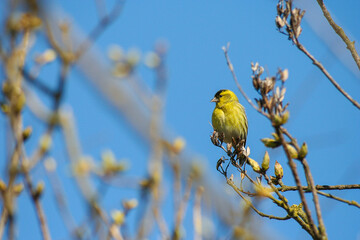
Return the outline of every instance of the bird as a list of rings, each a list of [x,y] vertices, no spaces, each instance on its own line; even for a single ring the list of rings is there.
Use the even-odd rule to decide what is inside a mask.
[[[217,91],[214,97],[211,101],[217,103],[212,114],[212,125],[214,130],[214,134],[217,133],[220,141],[227,143],[227,150],[230,151],[232,146],[241,148],[245,147],[248,130],[248,124],[247,117],[245,112],[245,108],[240,104],[238,98],[233,91],[225,89]],[[235,146],[239,144],[240,142],[240,146]]]

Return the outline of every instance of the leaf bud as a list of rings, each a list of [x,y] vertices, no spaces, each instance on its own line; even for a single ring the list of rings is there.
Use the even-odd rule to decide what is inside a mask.
[[[308,148],[306,143],[304,142],[301,147],[298,154],[298,159],[301,159],[305,158],[308,152]]]
[[[44,191],[45,185],[43,181],[40,181],[35,188],[32,193],[33,198],[37,199],[38,198],[42,195],[43,191]]]
[[[275,148],[279,146],[280,146],[280,142],[270,138],[264,138],[260,140],[264,143],[264,145],[267,147],[271,148]]]
[[[111,212],[111,216],[113,221],[116,225],[122,225],[125,221],[125,215],[123,211],[118,210],[114,210]]]
[[[0,179],[0,191],[3,192],[7,189],[6,183]]]
[[[275,170],[275,175],[277,179],[282,179],[283,177],[283,168],[282,168],[281,164],[276,161],[275,164],[274,168]]]
[[[129,199],[131,200],[123,201],[122,205],[123,204],[124,209],[129,210],[130,210],[137,207],[138,205],[138,200],[136,199]]]
[[[263,158],[262,164],[261,166],[263,171],[266,172],[269,168],[270,159],[269,156],[268,152],[266,151]]]
[[[282,115],[281,119],[282,117],[281,121],[281,125],[282,124],[288,123],[287,122],[289,118],[289,114],[290,115],[289,111],[287,111]]]
[[[23,183],[19,183],[19,184],[14,185],[13,190],[16,195],[18,195],[23,191],[24,187]]]
[[[255,172],[260,173],[261,170],[259,165],[254,159],[248,158],[248,162],[251,167],[252,167]]]
[[[23,131],[22,136],[23,134],[23,138],[24,142],[26,140],[31,136],[32,132],[32,128],[33,127],[30,126],[26,127]]]
[[[298,153],[296,149],[292,146],[289,144],[285,145],[287,146],[287,149],[291,157],[291,158],[296,159],[298,158]]]
[[[274,115],[273,120],[272,119],[273,126],[279,126],[283,124],[282,121],[282,117],[281,117],[278,115]]]
[[[41,151],[43,152],[47,152],[50,148],[52,143],[52,139],[50,135],[48,134],[43,135],[40,139],[40,143],[39,143]]]

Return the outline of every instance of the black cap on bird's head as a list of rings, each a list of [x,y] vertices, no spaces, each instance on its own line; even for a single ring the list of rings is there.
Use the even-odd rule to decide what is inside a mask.
[[[214,97],[211,101],[212,102],[218,102],[221,96],[221,92],[222,93],[225,91],[229,91],[225,89],[221,89],[223,90],[220,90],[216,93]]]

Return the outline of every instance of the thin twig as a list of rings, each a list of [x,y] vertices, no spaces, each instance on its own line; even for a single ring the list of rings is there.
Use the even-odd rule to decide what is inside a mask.
[[[349,205],[356,206],[354,207],[360,208],[360,204],[353,200],[352,201],[346,200],[341,198],[328,193],[325,193],[321,191],[317,191],[318,193],[319,194],[324,196],[341,202],[346,203]]]
[[[263,112],[263,111],[254,104],[244,91],[241,86],[234,71],[234,68],[228,55],[229,45],[230,45],[228,42],[227,47],[223,46],[222,49],[224,52],[227,63],[228,66],[232,74],[232,76],[239,90],[244,97],[253,108],[263,115],[267,117],[268,117],[268,114]]]
[[[178,232],[180,231],[181,224],[184,218],[187,207],[188,202],[190,197],[192,185],[192,181],[193,182],[191,177],[188,177],[188,178],[184,195],[182,200],[179,205],[179,207],[176,213],[175,227],[174,230],[173,235],[175,239],[177,239],[176,236],[178,236]]]
[[[158,206],[153,206],[153,213],[156,221],[159,227],[162,237],[162,239],[168,239],[169,233],[166,223],[161,213],[160,212],[160,207]]]
[[[346,45],[346,47],[350,52],[360,71],[360,58],[356,50],[355,45],[355,41],[351,41],[347,36],[342,28],[338,25],[335,22],[332,18],[323,1],[324,0],[317,0],[318,3],[323,13],[323,14],[335,32],[339,35]]]
[[[230,179],[227,179],[227,184],[232,187],[237,194],[253,209],[256,213],[263,217],[270,218],[268,219],[285,220],[292,218],[288,215],[284,217],[280,217],[272,215],[269,215],[262,212],[257,209],[251,202],[251,201],[244,197],[241,192]]]
[[[335,87],[337,89],[356,107],[359,109],[360,109],[360,103],[359,103],[354,99],[343,89],[341,87],[329,73],[325,68],[315,57],[311,55],[303,45],[297,40],[294,41],[295,44],[298,48],[301,51],[312,60],[313,64],[319,68],[323,73],[330,81]]]
[[[34,202],[37,215],[39,221],[40,229],[41,227],[42,236],[44,240],[51,240],[51,238],[49,230],[47,223],[46,217],[42,206],[40,201],[40,197],[41,193],[38,194],[40,195],[35,195],[34,193],[35,189],[33,186],[33,184],[30,178],[29,172],[26,169],[24,172],[25,178],[25,182],[29,191],[29,192],[32,197],[33,202]]]
[[[336,190],[355,189],[360,189],[360,184],[354,184],[350,185],[315,185],[315,189],[318,190]],[[296,186],[287,186],[283,185],[282,187],[278,187],[277,189],[282,192],[291,191],[296,191],[300,189]],[[307,186],[302,186],[301,188],[306,192],[311,192],[311,189]]]
[[[57,206],[60,214],[65,225],[70,233],[74,234],[74,238],[76,235],[76,225],[75,221],[67,204],[66,198],[64,196],[65,194],[62,187],[61,182],[56,174],[55,168],[53,172],[51,172],[47,170],[46,172],[50,182],[56,203]]]

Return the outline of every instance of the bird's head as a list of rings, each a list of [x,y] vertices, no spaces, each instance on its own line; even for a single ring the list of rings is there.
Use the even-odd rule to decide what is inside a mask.
[[[238,103],[238,99],[236,95],[232,91],[228,90],[219,90],[215,95],[211,102],[215,102],[217,106],[221,107],[223,105],[232,102],[237,101]]]

